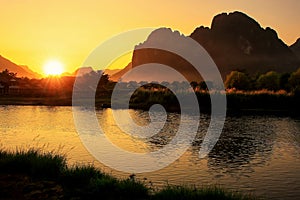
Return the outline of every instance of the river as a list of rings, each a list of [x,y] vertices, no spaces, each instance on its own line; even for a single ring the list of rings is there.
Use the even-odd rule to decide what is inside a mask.
[[[204,114],[200,119],[200,124],[197,135],[191,147],[177,160],[168,166],[157,171],[137,174],[137,178],[142,179],[146,184],[158,189],[167,184],[206,186],[204,185],[220,185],[226,188],[254,194],[269,199],[300,199],[300,119],[287,117],[253,115],[227,116],[222,134],[214,148],[207,157],[200,159],[198,153],[201,146],[202,139],[206,132],[210,117]],[[2,149],[11,150],[19,149],[38,148],[44,151],[51,151],[65,154],[69,165],[80,164],[92,164],[104,171],[120,178],[127,178],[130,174],[112,169],[97,161],[86,149],[77,133],[73,118],[72,107],[23,106],[0,106],[0,145]],[[99,124],[109,139],[116,145],[123,149],[137,153],[157,150],[167,144],[177,131],[180,115],[175,113],[169,113],[166,125],[159,135],[146,139],[138,139],[122,132],[114,122],[111,109],[101,109],[96,111]],[[121,114],[128,111],[138,124],[147,124],[149,117],[147,112],[138,110],[117,110]],[[112,155],[110,159],[119,159]]]

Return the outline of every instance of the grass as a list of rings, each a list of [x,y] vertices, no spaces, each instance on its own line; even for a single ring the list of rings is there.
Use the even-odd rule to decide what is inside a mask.
[[[138,180],[132,175],[126,179],[118,179],[110,175],[104,173],[90,165],[82,166],[76,165],[72,166],[68,166],[64,156],[53,153],[42,152],[39,150],[30,149],[28,150],[19,150],[12,152],[0,150],[0,193],[3,189],[1,187],[5,187],[7,197],[14,197],[8,195],[15,193],[19,193],[23,194],[24,191],[28,190],[26,184],[34,188],[38,188],[25,195],[34,195],[42,193],[41,199],[49,197],[48,193],[52,191],[51,195],[59,193],[61,199],[151,199],[229,199],[255,199],[238,193],[228,191],[218,187],[212,187],[194,188],[179,186],[166,186],[163,190],[155,191],[148,187],[142,182]],[[25,189],[20,189],[21,182],[16,187],[6,189],[10,182],[15,185],[16,180],[9,180],[1,181],[2,177],[28,177],[23,184]],[[53,188],[40,188],[49,186],[42,185],[49,185]],[[35,195],[34,199],[39,199]],[[17,178],[17,182],[21,181]],[[58,197],[54,195],[54,199]]]
[[[23,173],[29,175],[33,177],[47,178],[51,178],[59,176],[62,169],[66,167],[66,158],[61,155],[57,155],[50,153],[40,153],[38,150],[30,149],[27,151],[18,150],[15,152],[11,152],[0,150],[0,171],[10,173]]]
[[[255,198],[249,195],[249,196],[242,195],[241,193],[235,192],[231,192],[219,187],[215,186],[206,187],[199,189],[195,187],[171,186],[166,186],[166,187],[157,193],[156,194],[153,199],[168,200],[170,199],[175,200],[183,200],[187,199],[192,200],[204,200],[208,199],[229,200],[248,200],[255,199]]]

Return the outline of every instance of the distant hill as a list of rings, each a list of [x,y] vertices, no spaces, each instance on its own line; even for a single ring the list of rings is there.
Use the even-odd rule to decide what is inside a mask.
[[[105,69],[104,73],[110,75],[108,76],[112,76],[117,73],[121,71],[123,69]]]
[[[299,59],[300,59],[300,37],[295,43],[290,46],[290,48]]]
[[[88,74],[92,72],[96,72],[96,70],[95,70],[91,67],[81,67],[77,69],[72,73],[65,73],[62,75],[69,76],[82,76],[86,74]],[[105,69],[104,74],[109,74],[107,75],[112,76],[122,70],[123,69]]]
[[[124,75],[124,74],[132,69],[132,66],[131,61],[124,69],[120,70],[113,74],[110,74],[110,80],[116,81],[120,80],[118,79]]]
[[[76,76],[81,76],[85,74],[87,74],[95,70],[91,67],[82,67],[77,69],[70,75],[74,76],[78,75]]]
[[[291,72],[296,70],[300,65],[300,59],[294,54],[298,52],[299,44],[295,44],[290,49],[278,36],[276,31],[268,27],[264,29],[256,21],[245,14],[240,12],[234,12],[229,14],[223,13],[215,16],[213,20],[210,28],[201,26],[195,29],[190,36],[205,48],[217,65],[223,78],[233,70],[239,70],[253,75],[267,72],[272,70],[279,72]],[[188,47],[181,47],[179,41],[185,37],[178,32],[165,28],[161,28],[152,32],[143,44],[137,45],[133,53],[132,62],[123,70],[113,76],[114,80],[118,80],[129,68],[133,69],[139,65],[153,62],[171,66],[182,74],[190,81],[194,80],[197,81],[201,80],[201,76],[199,76],[187,61],[171,53],[155,49],[140,49],[141,45],[149,43],[160,43],[178,45],[178,48],[190,48]],[[135,78],[139,81],[149,76],[149,72],[135,74]],[[160,79],[164,76],[164,71],[160,72],[151,71],[157,74],[153,77]]]
[[[7,69],[12,72],[17,73],[17,77],[22,77],[35,78],[39,78],[43,77],[39,74],[31,70],[26,66],[18,65],[7,59],[0,55],[0,71]]]

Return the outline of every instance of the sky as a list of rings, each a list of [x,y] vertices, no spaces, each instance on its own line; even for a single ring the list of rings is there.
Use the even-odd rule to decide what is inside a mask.
[[[202,25],[210,27],[212,18],[217,14],[224,12],[242,11],[259,22],[262,27],[270,27],[276,30],[279,36],[286,44],[290,45],[296,41],[300,36],[300,28],[299,24],[300,16],[300,0],[253,0],[249,1],[225,0],[220,1],[214,0],[153,0],[149,1],[143,0],[34,0],[0,0],[0,55],[1,55],[20,65],[26,65],[36,72],[43,74],[43,67],[45,63],[51,60],[57,60],[63,64],[66,71],[71,72],[80,67],[89,54],[100,44],[115,35],[129,30],[146,27],[169,27],[182,33],[188,35],[197,27]]]

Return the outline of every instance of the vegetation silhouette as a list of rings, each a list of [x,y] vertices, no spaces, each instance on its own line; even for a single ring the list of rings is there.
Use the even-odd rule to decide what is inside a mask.
[[[43,152],[39,150],[29,149],[28,151],[20,150],[12,152],[0,150],[0,188],[1,198],[10,199],[146,199],[229,199],[227,200],[236,199],[255,199],[254,197],[236,192],[232,192],[228,190],[215,186],[199,188],[194,187],[172,186],[168,185],[163,189],[158,191],[146,186],[145,180],[136,180],[134,173],[125,179],[117,179],[110,175],[104,173],[90,165],[83,165],[67,166],[66,159],[63,155],[56,154],[49,152]]]
[[[196,92],[201,112],[209,113],[211,108],[210,95],[227,95],[227,104],[228,114],[241,112],[262,113],[298,115],[300,110],[299,99],[300,101],[300,67],[297,71],[290,73],[279,73],[271,71],[264,74],[251,76],[243,72],[233,71],[227,76],[225,82],[226,90],[226,94],[220,93],[217,91],[208,91],[208,87],[213,88],[214,82],[199,82],[193,81],[189,84],[194,90],[188,90],[185,82],[174,81],[173,83],[163,82],[164,86],[157,82],[148,83],[144,81],[138,83],[134,81],[120,83],[121,92],[129,92],[131,87],[137,87],[130,99],[130,108],[147,110],[154,104],[162,104],[168,112],[180,112],[180,107],[176,96],[180,95],[187,99],[192,92]],[[0,104],[5,105],[9,104],[16,105],[35,105],[72,106],[72,95],[75,78],[70,76],[62,77],[49,77],[42,79],[37,79],[19,78],[16,73],[5,70],[0,73]],[[99,81],[97,87],[95,97],[95,107],[110,107],[110,101],[112,92],[116,83],[110,80],[108,75],[104,73]],[[88,92],[92,88],[89,84],[89,80],[100,76],[98,72],[93,71],[76,79],[82,83],[81,92]],[[176,95],[172,91],[176,92]]]

